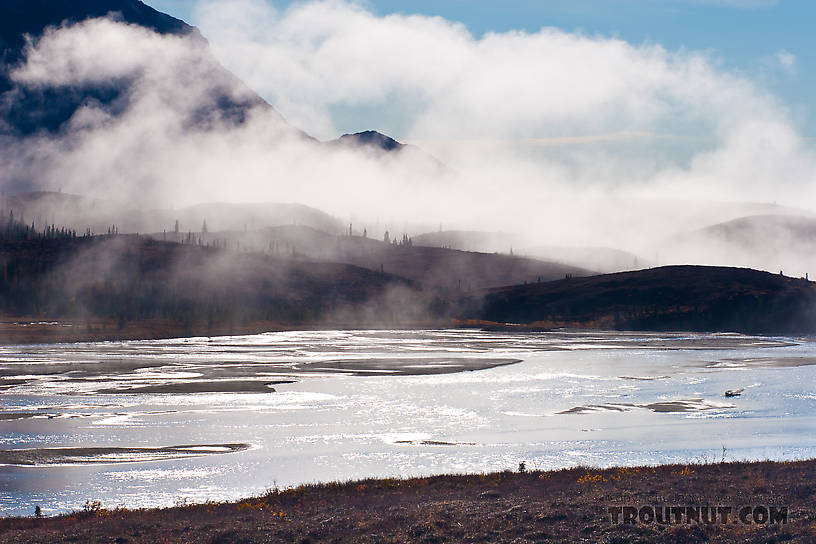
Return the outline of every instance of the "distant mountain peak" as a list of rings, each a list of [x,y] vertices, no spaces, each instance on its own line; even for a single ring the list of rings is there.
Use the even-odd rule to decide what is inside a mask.
[[[351,134],[344,134],[336,141],[345,144],[367,146],[387,151],[397,151],[407,146],[394,139],[377,131],[370,130]]]
[[[413,160],[414,168],[423,168],[428,176],[450,175],[453,171],[449,167],[434,157],[415,145],[402,143],[391,137],[374,130],[369,130],[351,134],[344,134],[337,139],[325,142],[330,146],[339,146],[354,149],[358,149],[369,154],[384,157],[399,157]]]

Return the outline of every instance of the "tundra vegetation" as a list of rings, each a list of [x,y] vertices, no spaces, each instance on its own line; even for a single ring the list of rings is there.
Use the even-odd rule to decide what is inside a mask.
[[[696,464],[598,469],[579,467],[551,472],[529,469],[488,474],[434,476],[426,478],[366,480],[307,485],[285,490],[271,489],[266,495],[230,503],[189,504],[182,498],[170,509],[129,510],[126,505],[107,510],[91,498],[81,511],[50,518],[12,518],[0,520],[0,543],[114,542],[127,543],[165,543],[368,542],[399,543],[416,542],[571,542],[687,544],[743,542],[749,544],[812,542],[816,511],[816,491],[812,479],[816,461],[790,462],[700,462]],[[616,507],[659,510],[668,507],[690,508],[693,516],[663,522],[648,516],[624,523],[622,515],[613,521]],[[725,522],[694,520],[694,511],[713,505],[731,511]],[[771,511],[787,511],[784,517],[753,514]],[[739,514],[749,507],[750,517]]]

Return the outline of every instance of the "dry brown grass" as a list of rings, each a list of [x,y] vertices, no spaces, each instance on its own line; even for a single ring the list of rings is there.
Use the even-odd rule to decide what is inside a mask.
[[[309,485],[230,503],[186,505],[160,510],[105,510],[92,503],[82,511],[49,519],[23,518],[0,520],[0,543],[23,542],[51,543],[62,542],[168,543],[370,542],[395,543],[414,542],[531,542],[668,543],[738,542],[764,544],[782,542],[813,543],[816,536],[816,461],[776,463],[730,463],[616,468],[603,470],[580,468],[550,472],[501,473],[461,476],[453,475],[404,480],[390,479]],[[653,505],[698,504],[766,505],[771,502],[790,507],[788,523],[784,525],[611,524],[606,507],[613,504]]]

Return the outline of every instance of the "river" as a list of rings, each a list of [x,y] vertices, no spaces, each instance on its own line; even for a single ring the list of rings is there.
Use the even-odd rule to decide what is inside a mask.
[[[789,460],[816,457],[816,340],[808,338],[769,338],[727,334],[643,333],[564,331],[519,334],[466,330],[281,332],[235,337],[0,347],[0,514],[31,515],[38,504],[46,515],[83,508],[85,501],[100,501],[105,506],[147,507],[239,498],[300,484],[363,478],[515,470],[522,461],[531,469],[756,459]],[[744,389],[740,396],[725,398],[725,390]]]

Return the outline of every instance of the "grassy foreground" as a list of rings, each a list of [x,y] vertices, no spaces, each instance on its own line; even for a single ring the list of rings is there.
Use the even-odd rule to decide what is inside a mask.
[[[91,503],[85,511],[53,518],[12,518],[0,520],[0,543],[112,542],[117,543],[239,543],[466,542],[528,542],[671,543],[738,542],[745,543],[816,542],[816,460],[796,462],[728,463],[609,469],[574,469],[551,472],[505,472],[486,475],[446,476],[401,480],[386,479],[305,486],[239,502],[183,506],[156,510],[103,510]],[[718,506],[733,508],[727,523],[708,523],[685,520],[664,524],[652,522],[611,523],[610,505],[643,507],[684,506]],[[741,521],[738,513],[744,506],[759,511],[772,505],[788,507],[786,523],[756,522],[751,514]]]

